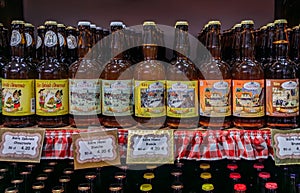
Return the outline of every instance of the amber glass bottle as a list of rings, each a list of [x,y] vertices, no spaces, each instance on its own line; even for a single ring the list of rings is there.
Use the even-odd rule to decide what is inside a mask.
[[[166,113],[165,98],[165,69],[162,63],[157,61],[157,46],[156,27],[156,23],[149,21],[151,22],[144,22],[143,27],[143,49],[144,61],[141,62],[135,65],[134,74],[134,84],[135,90],[134,94],[135,104],[135,114],[136,120],[142,128],[149,128],[156,129],[164,127]]]
[[[253,30],[254,22],[251,20],[245,20],[241,22],[242,26],[241,39],[241,62],[235,64],[232,68],[232,96],[233,122],[234,126],[246,129],[255,129],[263,127],[264,125],[265,106],[264,105],[265,101],[264,92],[264,72],[261,64],[255,61],[254,56],[254,43]]]
[[[274,43],[275,33],[275,27],[274,23],[269,23],[265,26],[267,26],[267,34],[266,51],[266,60],[263,64],[265,69],[266,69],[271,65],[272,65],[275,59],[274,48],[273,41]]]
[[[275,62],[268,68],[266,68],[266,111],[267,125],[274,128],[288,129],[297,127],[299,123],[299,74],[297,70],[296,64],[289,59],[288,55],[288,51],[289,43],[286,29],[287,21],[283,19],[279,20],[274,21],[276,29],[275,36],[275,40],[273,44],[275,48]]]
[[[67,47],[66,32],[66,28],[64,24],[57,24],[57,31],[59,42],[59,51],[58,55],[59,59],[60,62],[65,63],[67,62]]]
[[[194,63],[189,60],[189,49],[188,24],[186,21],[177,21],[175,26],[176,30],[175,33],[175,43],[174,47],[177,53],[175,54],[177,55],[176,60],[172,61],[171,65],[167,67],[166,73],[167,79],[166,83],[167,89],[167,126],[171,128],[196,128],[198,125],[198,84],[197,69]]]
[[[46,30],[44,42],[45,48],[45,61],[40,64],[37,69],[38,78],[37,78],[35,83],[36,87],[36,115],[38,126],[43,127],[58,127],[65,126],[69,124],[68,115],[68,111],[69,107],[68,102],[68,66],[64,63],[60,63],[58,57],[59,45],[59,41],[57,33],[57,23],[54,21],[45,21]]]
[[[46,26],[42,25],[37,28],[37,32],[36,49],[36,57],[39,63],[43,62],[44,61],[45,53],[45,47],[44,43],[45,33],[45,27]]]
[[[99,120],[101,112],[101,107],[100,84],[99,76],[100,72],[96,63],[87,56],[91,49],[90,32],[90,22],[80,21],[78,24],[79,31],[78,44],[78,52],[79,60],[74,62],[69,69],[69,93],[70,115],[70,125],[73,127],[86,127],[90,125],[98,125],[100,124]]]
[[[232,32],[232,44],[231,42],[232,50],[232,54],[230,62],[230,66],[234,66],[235,63],[239,63],[241,60],[240,48],[241,36],[241,24],[236,24],[233,29]]]
[[[130,64],[127,59],[123,56],[124,42],[124,33],[122,29],[124,25],[120,22],[111,22],[110,27],[111,25],[111,58],[102,71],[101,77],[102,81],[102,120],[101,118],[102,124],[106,127],[113,127],[117,128],[130,127],[136,123],[132,117],[133,113],[133,95],[132,84],[133,80],[132,71],[130,67]]]
[[[31,126],[35,124],[34,114],[35,114],[34,82],[35,77],[35,72],[32,67],[26,63],[25,58],[25,54],[26,40],[24,30],[24,21],[13,21],[12,23],[11,42],[10,40],[11,52],[11,60],[8,64],[4,66],[2,73],[2,108],[4,123],[5,126],[10,127],[22,127]]]
[[[77,50],[78,48],[77,40],[77,36],[76,29],[74,27],[70,26],[69,25],[66,29],[67,48],[67,61],[68,65],[70,65],[77,60],[78,60]]]
[[[25,23],[25,27],[24,29],[26,41],[25,53],[26,57],[26,61],[35,68],[36,68],[37,64],[36,57],[36,45],[34,31],[34,26],[30,23]]]

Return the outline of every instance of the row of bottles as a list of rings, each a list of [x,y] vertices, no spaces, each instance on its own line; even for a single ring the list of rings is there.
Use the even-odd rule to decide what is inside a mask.
[[[138,193],[147,192],[156,193],[161,192],[184,193],[233,192],[239,191],[251,193],[272,193],[269,191],[274,189],[279,193],[299,193],[299,168],[294,166],[282,167],[275,166],[273,160],[250,161],[242,160],[237,162],[226,160],[221,160],[212,162],[194,161],[189,160],[177,162],[173,164],[157,166],[155,165],[132,165],[110,166],[99,168],[77,170],[73,171],[73,166],[71,160],[49,161],[43,161],[39,164],[21,163],[9,163],[1,162],[0,173],[0,192],[11,193],[12,189],[20,193],[39,192],[49,193],[58,191],[66,193],[70,192],[87,193],[105,193],[109,192],[114,193]]]
[[[250,20],[241,21],[239,33],[234,34],[234,41],[235,56],[230,65],[223,61],[221,56],[222,50],[221,25],[220,21],[210,21],[198,38],[205,46],[209,52],[202,54],[194,61],[190,60],[190,39],[188,35],[188,23],[184,21],[178,21],[175,26],[173,59],[168,63],[163,63],[165,54],[168,50],[163,47],[163,33],[153,21],[144,22],[142,34],[132,31],[132,36],[127,34],[130,30],[124,31],[124,24],[120,22],[111,22],[111,35],[96,44],[97,40],[92,33],[91,23],[83,21],[78,23],[77,41],[78,49],[78,59],[69,66],[64,59],[64,44],[60,44],[59,37],[64,37],[63,26],[57,24],[54,20],[45,22],[44,32],[38,32],[43,39],[42,57],[37,65],[27,58],[26,54],[31,53],[27,49],[26,27],[23,21],[13,21],[10,43],[11,57],[10,61],[2,64],[2,109],[4,126],[13,127],[25,127],[37,124],[41,127],[59,127],[69,125],[76,127],[86,127],[92,125],[100,125],[119,128],[137,125],[142,128],[162,128],[166,126],[173,128],[195,128],[200,125],[209,128],[228,128],[232,126],[247,129],[257,129],[265,126],[284,129],[297,127],[299,123],[299,72],[296,64],[290,61],[288,57],[288,48],[289,44],[287,26],[287,21],[283,19],[274,21],[275,30],[272,42],[275,51],[271,61],[265,64],[266,68],[259,61],[255,60],[255,49],[254,22]],[[140,46],[128,49],[128,45],[135,44],[128,41],[140,36]],[[132,60],[136,56],[144,58]]]

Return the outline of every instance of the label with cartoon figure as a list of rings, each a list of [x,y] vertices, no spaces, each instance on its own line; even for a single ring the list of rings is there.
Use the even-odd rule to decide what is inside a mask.
[[[264,110],[264,80],[262,79],[260,80],[233,80],[233,95],[232,93],[233,99],[233,115],[239,117],[261,117],[265,115]]]
[[[298,116],[299,114],[299,80],[297,79],[267,79],[266,82],[266,115],[273,116],[281,117],[285,117]]]
[[[34,87],[34,80],[32,79],[21,80],[9,79],[2,79],[2,111],[3,115],[10,116],[24,116],[31,115],[35,114],[35,108]]]
[[[230,116],[231,114],[231,82],[230,78],[225,80],[200,80],[200,95],[201,93],[200,102],[200,114],[201,116],[212,117],[219,117]]]
[[[132,80],[102,80],[102,111],[103,115],[112,116],[123,116],[132,115],[133,113],[133,99],[132,84]]]
[[[51,116],[64,115],[68,114],[68,95],[69,97],[68,88],[68,79],[61,79],[57,80],[36,80],[36,110],[36,114],[42,116]]]
[[[136,80],[135,83],[135,90],[134,94],[135,106],[135,115],[138,117],[146,117],[144,118],[158,117],[165,116],[166,114],[165,99],[165,80],[149,81],[142,81]]]
[[[70,110],[70,114],[75,115],[91,115],[100,114],[101,112],[101,102],[100,87],[101,83],[100,79],[69,79],[69,98]]]
[[[198,116],[198,81],[167,81],[167,116],[172,117],[179,118],[190,117],[194,117]]]

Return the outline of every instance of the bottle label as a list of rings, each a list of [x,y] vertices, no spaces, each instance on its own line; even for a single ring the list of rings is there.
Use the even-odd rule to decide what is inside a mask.
[[[58,40],[56,33],[50,30],[46,32],[44,41],[44,45],[48,47],[52,47],[56,45]]]
[[[134,95],[135,103],[135,115],[138,117],[146,117],[144,118],[158,117],[165,116],[166,114],[165,99],[165,80],[149,81],[140,81],[136,80],[134,86],[135,84],[135,91]]]
[[[267,79],[266,82],[266,115],[272,116],[283,117],[287,117],[298,116],[299,114],[299,80],[297,79]]]
[[[103,115],[112,116],[125,116],[132,115],[133,113],[133,99],[132,84],[132,80],[102,80],[102,111]]]
[[[40,48],[42,44],[42,40],[40,36],[38,36],[37,39],[36,49]]]
[[[2,113],[2,102],[3,104],[2,100],[3,102],[2,88],[2,78],[0,78],[0,90],[1,88],[0,97],[1,100],[0,105],[0,113]]]
[[[17,30],[12,30],[11,35],[10,47],[11,46],[16,46],[20,44],[21,42],[21,38],[22,40],[20,32]]]
[[[100,89],[101,81],[98,79],[69,79],[69,98],[70,110],[70,114],[75,115],[93,115],[100,114],[101,112],[101,100]]]
[[[180,118],[190,117],[194,117],[198,116],[198,81],[167,81],[167,116],[171,117]]]
[[[21,79],[16,80],[12,79],[2,79],[2,104],[3,110],[2,108],[3,115],[12,116],[24,116],[31,115],[35,114],[35,107],[34,86],[34,81],[33,79],[19,80]]]
[[[73,49],[77,48],[77,40],[75,36],[71,35],[70,34],[67,38],[67,43],[68,49]]]
[[[68,79],[61,79],[57,80],[36,80],[36,102],[37,100],[36,114],[42,116],[51,116],[64,115],[68,114]]]
[[[264,79],[260,79],[262,80],[233,80],[233,115],[239,117],[260,117],[264,116]]]
[[[58,33],[59,43],[60,47],[62,47],[64,45],[65,41],[63,35],[60,33]]]
[[[230,78],[225,80],[200,80],[200,95],[201,93],[200,102],[200,114],[201,116],[212,117],[221,117],[230,116],[231,114],[231,82]]]
[[[28,47],[31,46],[33,40],[31,35],[29,33],[25,33],[26,43],[27,48]]]

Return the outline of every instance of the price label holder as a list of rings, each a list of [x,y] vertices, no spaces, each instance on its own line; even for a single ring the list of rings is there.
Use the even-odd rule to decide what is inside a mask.
[[[293,130],[282,130],[272,129],[271,132],[271,136],[272,144],[274,151],[274,156],[275,164],[278,165],[283,165],[300,164],[300,131],[299,129]]]
[[[45,129],[39,128],[24,128],[20,129],[14,128],[1,128],[0,131],[0,161],[26,162],[39,163],[41,158],[42,151],[44,138],[45,134]]]
[[[129,130],[128,133],[127,157],[127,163],[130,164],[168,164],[168,163],[172,164],[174,161],[174,143],[173,130]]]
[[[118,137],[117,130],[102,130],[96,131],[84,132],[72,135],[73,146],[74,164],[74,169],[95,168],[106,166],[115,165],[120,165],[120,159],[118,147]]]

